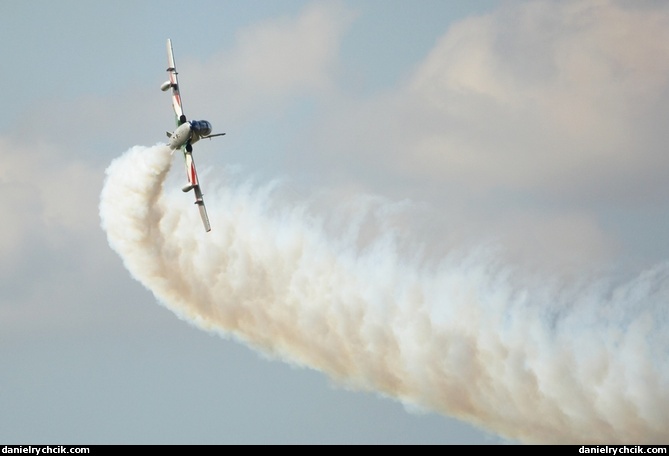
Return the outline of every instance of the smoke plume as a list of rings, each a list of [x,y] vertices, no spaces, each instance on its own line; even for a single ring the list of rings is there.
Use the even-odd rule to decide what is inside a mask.
[[[437,411],[475,424],[506,437],[530,443],[667,443],[669,432],[669,327],[666,306],[669,293],[669,267],[663,264],[623,282],[601,279],[567,283],[522,274],[485,249],[444,255],[439,261],[422,261],[419,254],[410,255],[401,234],[383,229],[384,203],[361,203],[336,234],[327,220],[304,203],[288,203],[277,195],[276,185],[234,182],[211,192],[214,182],[207,181],[209,193],[205,196],[213,230],[204,234],[196,208],[186,203],[182,192],[164,186],[173,158],[164,145],[150,147],[134,147],[110,164],[101,197],[100,216],[111,247],[120,255],[129,272],[175,314],[205,330],[235,338],[268,355],[323,372],[346,387],[377,392],[416,407]],[[375,212],[376,230],[367,227],[368,211]]]

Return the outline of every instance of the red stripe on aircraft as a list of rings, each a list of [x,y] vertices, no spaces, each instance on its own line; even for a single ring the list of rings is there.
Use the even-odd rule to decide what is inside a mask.
[[[191,182],[193,185],[197,185],[196,173],[195,168],[193,164],[191,164]]]

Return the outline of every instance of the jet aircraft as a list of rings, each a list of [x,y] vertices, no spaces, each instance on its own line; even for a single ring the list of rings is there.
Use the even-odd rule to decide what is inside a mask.
[[[167,39],[168,66],[167,71],[170,79],[161,85],[161,91],[171,90],[172,105],[175,115],[177,128],[172,132],[166,132],[169,139],[168,145],[172,151],[179,149],[183,150],[188,184],[181,189],[185,192],[194,191],[195,197],[195,203],[198,207],[206,232],[211,230],[210,224],[204,203],[203,196],[192,155],[192,145],[201,139],[210,139],[214,137],[226,135],[225,133],[211,134],[212,128],[211,124],[205,120],[188,120],[184,114],[182,104],[171,40]]]

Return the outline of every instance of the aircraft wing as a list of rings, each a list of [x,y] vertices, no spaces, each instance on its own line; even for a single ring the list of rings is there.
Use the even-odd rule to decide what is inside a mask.
[[[183,112],[176,67],[171,40],[167,39],[168,68],[169,80],[161,85],[161,90],[166,91],[171,88],[172,96],[172,103],[176,118],[177,129],[172,133],[168,133],[168,137],[172,138],[176,138],[174,149],[179,147],[183,150],[185,161],[185,165],[188,183],[182,190],[186,192],[194,189],[195,199],[195,203],[198,207],[204,227],[208,233],[211,229],[210,224],[192,155],[192,147],[191,142],[197,141],[200,137],[196,134],[194,138],[192,132],[194,124],[203,125],[209,134],[211,130],[211,125],[205,121],[196,121],[182,127],[187,121],[186,117]],[[209,135],[201,137],[208,138],[223,135],[219,134]]]
[[[196,201],[195,204],[197,204],[206,233],[207,232],[211,231],[210,224],[205,205],[202,197],[202,193],[199,186],[194,188],[195,193],[196,197]]]
[[[201,216],[205,231],[209,232],[211,229],[209,220],[203,198],[203,195],[199,183],[194,161],[190,152],[185,152],[186,166],[186,171],[189,183],[189,185],[182,190],[188,191],[192,188],[195,194],[195,203],[198,207]]]
[[[169,74],[169,80],[172,91],[172,103],[176,118],[176,123],[178,127],[186,121],[183,111],[182,104],[178,82],[177,73],[172,46],[171,39],[167,39],[168,66],[167,71]]]

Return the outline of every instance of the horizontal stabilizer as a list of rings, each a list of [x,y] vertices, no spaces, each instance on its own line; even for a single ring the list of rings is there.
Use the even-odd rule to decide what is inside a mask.
[[[210,139],[214,137],[223,136],[227,133],[218,133],[220,134],[215,134],[201,137],[204,139]]]

